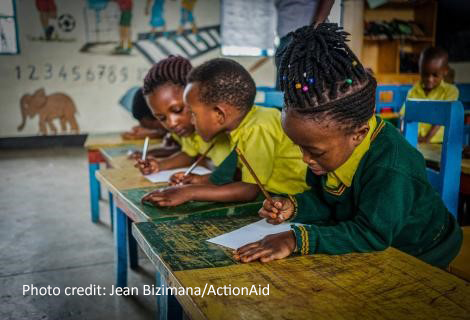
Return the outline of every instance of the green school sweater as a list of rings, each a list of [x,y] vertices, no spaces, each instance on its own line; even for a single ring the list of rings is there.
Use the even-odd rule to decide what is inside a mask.
[[[341,254],[355,252],[381,251],[391,246],[416,257],[434,266],[447,267],[459,251],[462,241],[462,231],[453,217],[446,208],[440,196],[428,182],[423,156],[403,138],[396,128],[389,124],[385,124],[378,118],[378,125],[373,135],[373,140],[369,149],[361,160],[350,187],[342,185],[336,190],[329,189],[325,186],[326,176],[316,176],[310,170],[307,175],[307,181],[311,189],[294,197],[297,207],[296,214],[290,221],[307,224],[303,226],[292,226],[297,242],[297,250],[303,254],[323,253],[328,254]]]

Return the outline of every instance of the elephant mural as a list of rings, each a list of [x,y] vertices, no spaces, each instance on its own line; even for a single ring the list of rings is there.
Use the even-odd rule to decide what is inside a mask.
[[[46,96],[45,91],[42,87],[31,95],[27,94],[23,95],[20,100],[20,106],[22,118],[22,123],[17,127],[18,131],[22,131],[25,125],[27,117],[32,118],[38,114],[39,116],[39,133],[44,135],[48,134],[47,124],[49,126],[50,130],[54,135],[58,132],[53,122],[54,119],[59,118],[60,120],[61,128],[63,132],[67,132],[67,123],[69,124],[71,133],[79,133],[79,127],[75,117],[76,107],[73,101],[69,96],[62,93],[56,93]]]

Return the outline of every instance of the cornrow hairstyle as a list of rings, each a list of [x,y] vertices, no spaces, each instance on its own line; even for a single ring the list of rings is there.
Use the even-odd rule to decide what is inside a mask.
[[[282,52],[278,53],[281,58],[278,72],[281,88],[284,93],[285,107],[317,120],[327,118],[335,121],[340,124],[342,129],[348,132],[366,123],[374,113],[376,81],[365,69],[351,50],[346,44],[348,33],[334,23],[322,23],[315,28],[311,26],[302,27],[291,33],[292,39],[289,44]]]
[[[200,86],[199,89],[199,98],[203,104],[212,106],[222,102],[227,103],[241,110],[246,111],[250,110],[254,103],[256,92],[256,86],[254,80],[246,69],[240,64],[234,60],[222,58],[217,58],[208,61],[194,68],[188,75],[188,82],[198,82]]]
[[[172,83],[184,87],[187,83],[186,79],[188,74],[192,68],[191,62],[187,59],[180,56],[175,56],[171,55],[166,58],[161,60],[152,66],[145,77],[142,89],[144,95],[150,94],[153,90],[162,85],[168,83]]]
[[[139,121],[144,118],[153,119],[154,119],[154,117],[149,107],[148,106],[143,94],[142,89],[143,88],[139,88],[136,92],[133,99],[132,104],[132,113],[134,118]]]

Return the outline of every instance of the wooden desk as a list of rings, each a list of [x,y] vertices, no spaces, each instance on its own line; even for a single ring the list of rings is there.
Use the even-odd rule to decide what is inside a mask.
[[[126,168],[134,168],[136,161],[132,159],[129,159],[129,152],[140,150],[142,149],[135,145],[123,145],[125,146],[99,148],[99,151],[109,168],[123,169]]]
[[[106,133],[90,134],[88,135],[84,145],[88,152],[89,174],[90,199],[91,211],[91,218],[94,223],[98,222],[100,213],[99,210],[99,201],[101,197],[101,187],[95,176],[95,172],[100,169],[100,163],[105,161],[105,159],[102,155],[99,150],[101,148],[130,146],[137,146],[139,147],[143,145],[144,141],[143,139],[139,140],[124,140],[122,137],[120,132],[116,132],[112,133]],[[152,139],[151,144],[161,143],[161,139]],[[111,198],[110,202],[112,202]]]
[[[418,144],[418,149],[423,155],[425,159],[425,160],[433,162],[439,165],[441,160],[441,156],[442,146],[441,144]],[[461,169],[462,173],[469,175],[470,175],[470,159],[462,159]]]
[[[237,215],[256,214],[263,203],[260,201],[248,203],[221,203],[195,202],[189,203],[179,206],[166,208],[143,205],[140,200],[144,194],[157,188],[167,186],[167,183],[154,184],[149,181],[135,168],[128,168],[126,169],[111,169],[99,170],[96,174],[97,178],[102,184],[106,188],[112,193],[115,200],[114,221],[115,242],[116,256],[115,260],[117,273],[116,276],[116,286],[123,287],[127,285],[127,247],[129,247],[129,266],[134,270],[137,266],[137,246],[134,239],[131,235],[131,223],[136,222],[182,220],[186,219],[193,220],[197,220],[204,219],[208,217],[223,217]]]
[[[154,223],[150,222],[133,224],[133,233],[138,243],[154,265],[164,285],[178,288],[199,287],[203,289],[212,285],[216,288],[226,286],[236,287],[269,286],[269,296],[258,295],[218,296],[206,292],[206,296],[182,295],[175,296],[190,319],[402,319],[431,319],[470,318],[470,284],[448,273],[392,248],[382,252],[362,254],[297,256],[265,264],[257,263],[241,264],[233,260],[230,251],[205,240],[259,219],[253,216],[244,216],[236,218],[207,219],[202,221],[173,221]],[[158,296],[160,312],[168,310],[164,299]]]

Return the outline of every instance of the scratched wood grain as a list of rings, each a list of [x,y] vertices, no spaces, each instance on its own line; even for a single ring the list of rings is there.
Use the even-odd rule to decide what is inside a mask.
[[[418,150],[422,153],[425,160],[433,162],[440,165],[441,157],[442,145],[440,144],[418,144]],[[470,174],[470,159],[462,159],[461,168],[462,172],[466,174]]]
[[[163,185],[161,184],[155,184],[146,179],[140,172],[137,168],[132,168],[116,169],[101,169],[96,172],[96,177],[102,184],[107,190],[115,194],[120,190],[130,189],[134,188],[143,187],[154,187]]]
[[[132,144],[139,146],[143,145],[145,139],[131,140],[126,140],[122,139],[121,132],[114,132],[110,133],[96,133],[88,135],[84,145],[89,150],[102,148],[103,147],[109,147]],[[151,139],[151,144],[156,144],[161,143],[162,139]]]
[[[244,207],[237,211],[219,210],[219,217],[209,216],[211,217],[201,215],[184,220],[153,223],[139,223],[135,224],[133,233],[136,239],[144,250],[150,250],[151,253],[149,257],[154,262],[160,260],[166,264],[172,270],[182,270],[217,267],[230,265],[238,263],[232,257],[231,250],[208,242],[206,240],[224,233],[232,231],[243,226],[259,220],[256,208]]]
[[[470,284],[442,270],[430,266],[421,261],[392,248],[383,252],[364,254],[330,255],[315,255],[286,259],[266,264],[256,263],[234,265],[218,268],[190,270],[173,272],[170,283],[184,287],[202,287],[206,284],[216,286],[249,287],[253,285],[270,286],[270,296],[192,296],[177,297],[187,308],[187,312],[193,312],[194,318],[222,319],[470,319]]]
[[[138,223],[133,225],[133,233],[139,244],[159,272],[165,275],[169,285],[179,287],[204,287],[205,285],[241,287],[262,286],[270,285],[270,296],[207,296],[203,298],[196,296],[176,296],[191,318],[226,319],[338,319],[470,319],[470,284],[442,270],[431,266],[413,257],[392,248],[382,252],[362,254],[298,256],[266,264],[257,263],[241,264],[233,260],[230,250],[205,241],[210,238],[260,219],[252,216],[244,216],[236,218],[222,218],[197,221],[174,221],[154,223]]]

